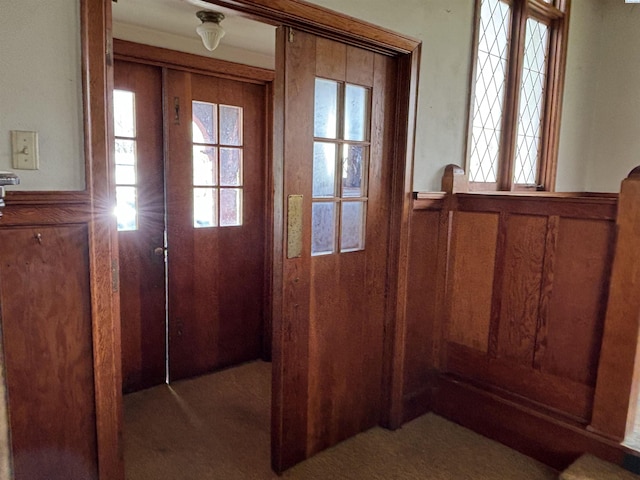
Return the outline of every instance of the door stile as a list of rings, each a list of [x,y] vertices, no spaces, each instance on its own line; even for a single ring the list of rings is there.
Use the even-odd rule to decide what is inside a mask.
[[[287,237],[285,233],[275,241],[274,257],[280,264],[274,271],[274,305],[273,328],[274,333],[272,411],[272,460],[274,471],[281,472],[307,457],[308,386],[310,291],[310,230],[311,212],[311,198],[304,198],[302,212],[302,255],[297,258],[287,258]],[[306,158],[312,149],[313,127],[308,119],[313,118],[313,93],[305,90],[304,85],[313,80],[315,72],[315,62],[309,62],[308,49],[314,49],[313,37],[299,36],[289,27],[278,27],[276,37],[278,63],[275,84],[275,105],[279,105],[276,111],[274,129],[275,135],[274,178],[276,194],[275,211],[276,225],[275,232],[283,232],[287,221],[288,196],[311,190],[311,182],[307,169],[295,169],[285,164],[287,158],[298,159]],[[305,111],[301,113],[299,108],[293,109],[287,98],[306,97]],[[287,76],[292,69],[296,72],[294,80]],[[297,137],[296,142],[286,140]]]
[[[165,68],[163,74],[165,133],[165,197],[166,219],[173,219],[173,228],[167,229],[167,277],[169,287],[178,284],[193,291],[193,275],[187,275],[177,278],[172,264],[175,260],[175,255],[171,252],[175,248],[179,248],[184,252],[193,252],[193,237],[190,233],[189,222],[174,214],[179,205],[191,204],[190,178],[191,170],[184,168],[184,163],[180,158],[181,152],[188,152],[191,144],[190,128],[191,118],[191,85],[189,73]],[[184,323],[192,317],[192,313],[183,308],[186,304],[175,297],[177,288],[168,288],[167,335],[168,358],[173,360],[174,340],[183,333]],[[180,367],[170,360],[168,374],[169,381],[180,372]],[[180,258],[192,266],[195,258]],[[176,225],[177,218],[181,221],[181,225]]]

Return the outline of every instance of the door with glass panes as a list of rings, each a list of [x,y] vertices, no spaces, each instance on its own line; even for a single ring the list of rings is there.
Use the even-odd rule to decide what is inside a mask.
[[[266,163],[265,146],[265,86],[182,71],[118,61],[115,66],[114,116],[116,120],[116,181],[120,258],[121,310],[124,390],[131,391],[172,380],[203,374],[225,366],[259,358],[262,353],[264,307]],[[118,123],[128,127],[121,132]],[[138,82],[125,80],[140,77]]]
[[[276,121],[276,138],[282,134],[282,183],[276,193],[283,217],[281,250],[275,253],[281,257],[282,267],[274,276],[274,304],[273,460],[275,470],[282,470],[342,440],[378,424],[381,413],[383,341],[389,240],[389,208],[391,192],[395,99],[396,62],[393,58],[357,47],[286,28],[279,28],[276,51],[283,53],[276,79],[276,103],[282,101],[283,109]]]

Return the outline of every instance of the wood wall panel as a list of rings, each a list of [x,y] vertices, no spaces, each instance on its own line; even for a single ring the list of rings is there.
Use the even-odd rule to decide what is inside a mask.
[[[615,460],[621,458],[623,448],[590,431],[588,426],[596,412],[595,392],[600,383],[597,374],[616,234],[617,197],[608,195],[572,194],[530,195],[493,195],[460,193],[436,201],[424,195],[415,200],[411,226],[409,288],[407,294],[407,325],[405,349],[403,396],[404,420],[432,409],[554,466],[565,466],[586,451]],[[444,264],[447,289],[429,283],[438,263]],[[441,230],[440,246],[436,243],[433,228]],[[437,359],[440,341],[440,334],[445,341]]]
[[[98,478],[98,472],[89,279],[88,237],[86,225],[0,229],[0,298],[4,351],[6,364],[14,473],[16,480],[48,479],[83,480]]]
[[[548,312],[544,354],[540,360],[540,367],[542,371],[588,385],[595,386],[598,361],[601,343],[615,236],[615,224],[611,221],[599,221],[564,218],[559,221],[558,237],[555,255],[556,259],[553,274],[553,287],[550,299]]]
[[[547,218],[541,216],[511,215],[505,220],[506,236],[505,250],[499,260],[503,265],[503,279],[500,291],[495,293],[501,297],[497,349],[496,355],[525,365],[532,365],[538,324],[538,313],[546,235]]]
[[[448,327],[448,340],[484,352],[488,350],[489,331],[490,327],[494,268],[496,253],[499,215],[491,213],[456,212],[453,217],[452,246],[452,263],[450,267],[450,284],[451,294],[450,313]]]
[[[430,375],[435,365],[433,354],[436,320],[436,311],[438,248],[440,211],[414,210],[411,219],[411,241],[409,249],[409,279],[407,297],[407,336],[405,342],[405,348],[403,390],[405,401],[405,419],[414,418],[417,414],[424,413],[424,403],[429,401]]]
[[[353,49],[348,57],[355,64],[349,64],[343,73],[338,64],[332,74],[336,80],[345,81],[347,76],[373,85],[370,159],[368,174],[368,200],[366,216],[365,248],[361,251],[312,256],[310,261],[311,275],[309,330],[309,383],[308,454],[312,454],[378,424],[381,416],[385,298],[389,233],[389,209],[391,166],[385,159],[390,158],[393,129],[388,119],[396,100],[389,87],[396,71],[394,59],[339,45],[330,50]],[[316,39],[316,56],[323,49],[327,49],[327,40]],[[322,64],[324,57],[318,57],[316,75],[327,70]]]

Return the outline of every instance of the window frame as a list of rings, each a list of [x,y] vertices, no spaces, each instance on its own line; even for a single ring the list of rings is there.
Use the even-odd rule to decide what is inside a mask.
[[[551,0],[547,3],[543,0],[497,0],[511,6],[510,38],[508,47],[502,119],[496,173],[496,182],[477,182],[469,181],[469,190],[476,191],[555,191],[559,137],[563,91],[564,87],[568,33],[571,0]],[[526,24],[528,17],[549,25],[547,65],[541,120],[539,155],[537,166],[536,185],[515,184],[513,176],[515,167],[519,112],[520,90],[523,71],[524,49],[526,38]],[[474,27],[469,85],[469,99],[467,104],[468,126],[465,150],[465,162],[468,170],[472,149],[473,121],[480,28],[481,0],[475,0],[474,11]]]

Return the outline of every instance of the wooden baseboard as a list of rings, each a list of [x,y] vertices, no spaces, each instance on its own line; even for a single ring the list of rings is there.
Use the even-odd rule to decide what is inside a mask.
[[[432,403],[433,392],[430,387],[408,395],[403,396],[403,411],[402,422],[405,423],[410,421],[433,410]]]
[[[536,459],[560,471],[566,468],[581,455],[587,452],[618,465],[622,464],[625,451],[624,447],[608,439],[588,431],[585,427],[566,422],[481,389],[446,376],[440,376],[436,381],[431,402],[433,412]]]

